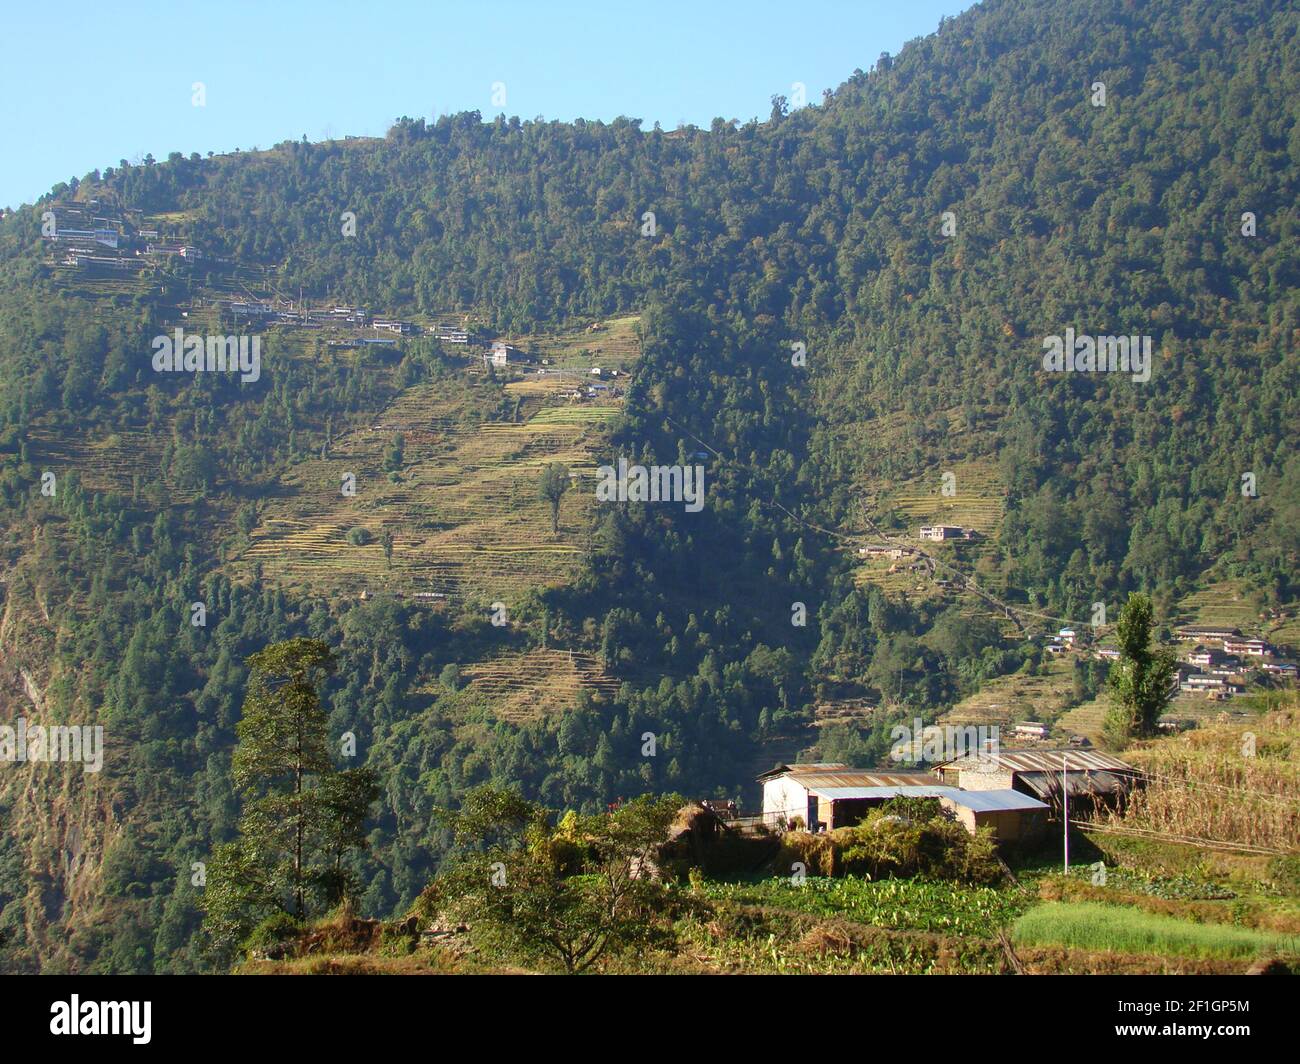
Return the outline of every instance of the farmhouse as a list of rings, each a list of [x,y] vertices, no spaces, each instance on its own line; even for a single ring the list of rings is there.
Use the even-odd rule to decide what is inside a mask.
[[[495,366],[504,366],[510,364],[520,363],[526,361],[526,357],[522,351],[502,341],[494,341],[490,349],[485,355],[485,361]]]
[[[979,827],[991,827],[1000,841],[1022,840],[1038,834],[1045,825],[1049,806],[1035,798],[1009,789],[968,792],[938,783],[930,773],[854,770],[843,763],[781,764],[757,777],[763,788],[763,822],[781,828],[801,824],[811,831],[830,830],[858,824],[871,809],[897,797],[934,798],[972,833]]]
[[[97,228],[89,230],[79,229],[57,229],[50,239],[58,241],[71,241],[82,240],[96,243],[113,248],[118,248],[118,235],[116,231],[108,228]]]
[[[896,560],[901,559],[907,552],[902,548],[885,545],[867,545],[859,548],[858,552],[860,556],[869,557],[884,557]]]
[[[945,542],[949,540],[973,540],[980,534],[973,528],[964,528],[958,524],[923,524],[918,534],[921,539],[936,542]]]
[[[439,324],[434,327],[436,338],[441,342],[464,345],[469,343],[470,337],[468,330],[454,325]]]
[[[936,771],[944,784],[972,791],[992,791],[1009,789],[1050,802],[1052,795],[1059,793],[1064,769],[1070,796],[1093,796],[1104,799],[1120,798],[1131,789],[1138,775],[1134,767],[1112,756],[1088,749],[988,751],[975,755],[967,755],[937,766]]]
[[[1261,657],[1267,655],[1271,649],[1268,643],[1261,639],[1225,639],[1223,645],[1226,653]]]
[[[947,789],[938,785],[931,774],[924,772],[888,772],[855,770],[842,763],[823,762],[793,765],[781,764],[757,777],[763,789],[763,822],[776,826],[790,825],[797,820],[810,830],[821,828],[829,830],[857,823],[870,808],[897,796],[940,797]]]
[[[81,267],[100,266],[115,269],[127,269],[131,265],[127,260],[105,256],[101,256],[90,254],[82,250],[72,250],[62,261],[63,265]]]
[[[1188,692],[1205,692],[1211,695],[1221,693],[1228,695],[1243,693],[1245,689],[1243,685],[1231,683],[1222,676],[1193,673],[1185,676],[1179,683],[1180,690]]]
[[[271,316],[277,313],[273,306],[264,302],[233,301],[228,304],[228,308],[231,314],[236,317],[262,317]]]
[[[1240,636],[1240,631],[1236,628],[1219,625],[1189,625],[1178,629],[1177,636],[1180,641],[1225,640]]]
[[[176,255],[188,260],[195,260],[201,257],[200,251],[195,247],[188,245],[165,243],[154,244],[149,242],[146,247],[146,254]]]

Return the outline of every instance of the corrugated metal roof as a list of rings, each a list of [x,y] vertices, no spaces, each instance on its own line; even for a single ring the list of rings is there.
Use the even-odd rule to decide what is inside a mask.
[[[850,769],[844,768],[806,771],[800,766],[795,766],[788,775],[790,779],[810,789],[821,791],[826,788],[885,787],[896,787],[933,785],[937,782],[932,774],[925,772],[893,773]]]
[[[863,799],[902,797],[946,797],[961,793],[957,789],[934,784],[929,785],[841,787],[825,787],[818,785],[810,788],[810,792],[816,795],[833,801]]]
[[[1048,809],[1048,805],[1031,796],[1009,789],[986,791],[967,791],[954,787],[935,784],[925,785],[845,787],[824,787],[819,785],[811,788],[812,793],[833,801],[901,797],[928,797],[948,799],[959,806],[977,811],[1020,811]]]
[[[1066,777],[1069,797],[1073,798],[1077,796],[1115,794],[1128,792],[1134,785],[1134,777],[1126,774],[1120,774],[1104,771],[1092,771],[1087,773],[1070,772]],[[1018,775],[1019,782],[1028,787],[1041,797],[1059,797],[1062,775],[1058,769],[1054,772],[1025,772]]]
[[[805,772],[813,772],[843,770],[848,770],[849,766],[845,763],[833,762],[818,762],[792,765],[780,763],[771,769],[759,774],[756,778],[760,783],[794,771]]]
[[[983,791],[968,791],[953,789],[953,793],[947,796],[957,805],[977,811],[1018,811],[1042,809],[1049,809],[1048,805],[1032,797],[1010,789]]]
[[[951,767],[976,769],[994,763],[999,769],[1017,772],[1062,772],[1062,757],[1068,758],[1069,771],[1110,771],[1136,773],[1134,767],[1112,756],[1092,750],[1075,748],[1060,750],[1020,750],[989,752],[967,755],[944,764]]]

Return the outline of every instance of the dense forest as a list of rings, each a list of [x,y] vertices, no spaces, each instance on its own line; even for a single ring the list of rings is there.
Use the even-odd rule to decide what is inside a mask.
[[[988,0],[802,109],[775,97],[767,120],[664,131],[638,122],[483,121],[479,113],[395,122],[385,139],[281,144],[270,151],[119,164],[68,182],[0,223],[0,490],[4,615],[0,630],[0,707],[105,725],[109,756],[101,776],[0,777],[0,970],[202,971],[195,867],[232,834],[238,815],[230,758],[251,655],[278,639],[320,639],[339,654],[324,696],[332,735],[350,734],[382,790],[355,873],[364,912],[387,916],[412,906],[451,841],[432,813],[480,783],[512,784],[551,809],[600,810],[614,798],[649,792],[728,795],[747,782],[765,740],[800,729],[828,691],[872,692],[929,718],[990,678],[1034,663],[1041,651],[950,605],[915,603],[855,584],[841,537],[862,531],[874,481],[933,480],[954,462],[986,461],[1002,485],[1004,516],[977,576],[1005,600],[1082,622],[1092,603],[1147,591],[1162,618],[1209,573],[1248,581],[1271,606],[1294,602],[1300,546],[1299,368],[1300,13],[1281,0]],[[159,380],[147,358],[162,306],[215,280],[216,265],[159,275],[155,293],[98,299],[57,286],[42,263],[41,209],[74,197],[184,215],[209,259],[275,265],[284,289],[405,314],[473,313],[502,334],[540,332],[623,312],[641,313],[641,352],[611,447],[648,464],[710,453],[707,507],[600,507],[580,580],[522,598],[503,632],[482,609],[444,610],[383,595],[363,602],[297,594],[230,569],[282,474],[409,387],[458,373],[450,353],[431,340],[355,371],[266,353],[275,370],[248,387],[214,373]],[[455,715],[456,668],[488,656],[503,643],[588,649],[621,681],[617,693],[523,725]],[[68,468],[52,497],[41,490],[40,440],[116,432],[163,438],[155,467],[124,492],[88,491]],[[1151,376],[1043,372],[1043,339],[1065,332],[1152,337]],[[826,756],[881,757],[882,735],[838,732]],[[902,530],[907,516],[884,509],[869,520]],[[356,215],[356,237],[340,238],[342,212]],[[188,623],[193,602],[206,603],[207,626]]]

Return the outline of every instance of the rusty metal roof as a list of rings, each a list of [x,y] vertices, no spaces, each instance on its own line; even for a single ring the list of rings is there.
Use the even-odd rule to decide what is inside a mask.
[[[846,763],[834,762],[815,762],[792,765],[780,762],[771,769],[759,774],[756,779],[761,782],[796,771],[803,772],[847,770],[851,771]]]
[[[935,784],[935,777],[930,772],[915,772],[895,773],[870,770],[855,770],[844,767],[806,770],[801,766],[794,766],[788,774],[789,778],[811,790],[835,788],[854,788],[928,786]]]
[[[1035,772],[1062,772],[1064,757],[1069,771],[1104,771],[1136,773],[1138,769],[1114,757],[1091,749],[1070,748],[1053,750],[1014,750],[988,751],[969,755],[944,763],[943,767],[954,767],[962,769],[983,769],[987,771]]]
[[[930,781],[922,784],[913,783],[905,785],[837,787],[825,787],[819,784],[809,787],[810,793],[832,801],[872,799],[887,799],[897,797],[920,798],[932,798],[948,797],[964,793],[955,788],[943,786]]]
[[[1090,796],[1117,795],[1127,793],[1137,784],[1134,776],[1106,771],[1090,771],[1086,773],[1069,773],[1066,778],[1068,795],[1072,799]],[[1059,800],[1062,773],[1058,772],[1025,772],[1018,776],[1019,783],[1028,788],[1041,798],[1053,801]]]

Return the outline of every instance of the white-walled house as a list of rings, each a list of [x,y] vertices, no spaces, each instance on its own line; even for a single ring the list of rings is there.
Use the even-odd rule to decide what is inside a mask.
[[[858,821],[868,807],[898,796],[941,797],[951,789],[941,786],[932,774],[925,772],[896,772],[855,770],[842,763],[780,764],[757,778],[763,789],[763,821],[774,827],[790,826],[796,819],[811,831],[820,826],[830,829]]]

